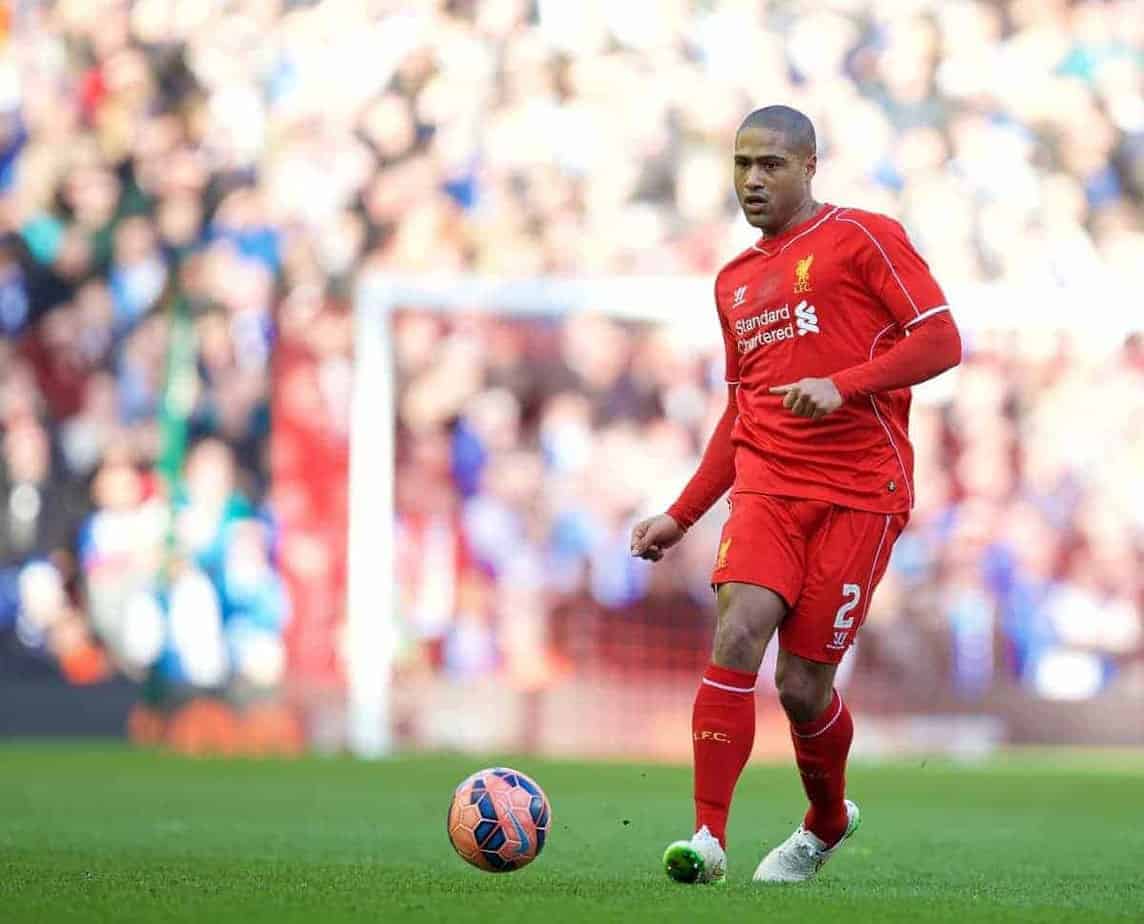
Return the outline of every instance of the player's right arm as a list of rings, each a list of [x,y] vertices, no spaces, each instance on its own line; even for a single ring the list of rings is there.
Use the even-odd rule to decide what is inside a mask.
[[[633,529],[631,539],[631,555],[654,561],[660,560],[665,550],[680,541],[686,532],[734,483],[735,471],[732,433],[737,416],[738,362],[737,344],[719,315],[725,346],[725,366],[728,392],[726,406],[708,443],[697,470],[675,502],[663,513],[641,521]]]

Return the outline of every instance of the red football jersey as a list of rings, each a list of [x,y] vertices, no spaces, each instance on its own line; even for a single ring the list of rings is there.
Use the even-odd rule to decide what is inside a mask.
[[[726,265],[716,277],[715,296],[726,347],[727,378],[737,389],[738,417],[733,431],[736,471],[733,492],[752,492],[824,500],[846,507],[883,513],[904,512],[913,506],[913,450],[908,438],[909,388],[850,400],[829,416],[816,420],[798,417],[782,407],[783,396],[770,394],[767,389],[809,377],[827,377],[877,356],[902,339],[914,324],[947,308],[944,294],[899,224],[886,216],[827,204],[810,219],[774,238],[763,238]]]

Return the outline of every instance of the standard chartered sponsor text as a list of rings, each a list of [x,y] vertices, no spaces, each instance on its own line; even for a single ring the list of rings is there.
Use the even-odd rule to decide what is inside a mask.
[[[768,309],[755,316],[739,319],[735,321],[734,327],[736,335],[741,336],[761,327],[775,324],[779,321],[789,321],[791,317],[789,305],[776,309]]]
[[[737,343],[739,353],[742,354],[750,351],[762,344],[769,344],[794,337],[794,327],[791,323],[783,327],[774,329],[761,330],[749,338],[739,339]]]
[[[760,346],[794,338],[796,334],[795,325],[791,320],[793,315],[797,322],[798,334],[819,333],[818,319],[815,307],[803,300],[792,310],[788,304],[776,309],[767,309],[756,315],[739,319],[734,322],[733,327],[735,334],[739,336],[736,347],[740,355],[749,352]],[[753,331],[752,335],[748,337],[742,336]]]

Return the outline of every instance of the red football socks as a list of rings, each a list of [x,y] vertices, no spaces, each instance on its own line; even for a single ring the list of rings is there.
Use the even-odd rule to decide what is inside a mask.
[[[725,846],[725,829],[734,788],[751,754],[755,731],[755,675],[711,664],[705,671],[694,702],[692,719],[694,766],[694,796],[696,811],[696,830],[705,824],[712,834]]]
[[[835,844],[845,832],[848,821],[844,802],[846,761],[853,736],[853,722],[850,714],[838,693],[834,691],[830,704],[818,718],[808,723],[791,723],[791,733],[797,762],[810,807],[804,819],[803,826],[829,846]]]

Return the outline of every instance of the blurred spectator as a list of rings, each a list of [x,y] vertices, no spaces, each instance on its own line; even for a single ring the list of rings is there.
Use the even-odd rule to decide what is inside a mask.
[[[91,496],[94,509],[81,530],[79,544],[81,565],[85,578],[87,606],[94,628],[118,666],[137,678],[154,657],[156,626],[143,631],[128,622],[129,602],[148,585],[160,565],[166,518],[160,498],[148,496],[146,480],[122,452],[119,458],[110,455],[97,470],[92,483]]]
[[[222,575],[222,595],[224,628],[231,664],[239,680],[246,688],[258,691],[275,690],[282,677],[286,661],[282,635],[289,613],[283,581],[273,570],[269,540],[265,526],[254,519],[237,520],[231,528]]]
[[[37,423],[28,422],[9,428],[4,435],[0,463],[0,626],[15,628],[25,645],[34,650],[45,649],[49,652],[53,628],[68,616],[66,585],[73,576],[72,541],[84,501],[74,482],[54,464],[48,435]]]

